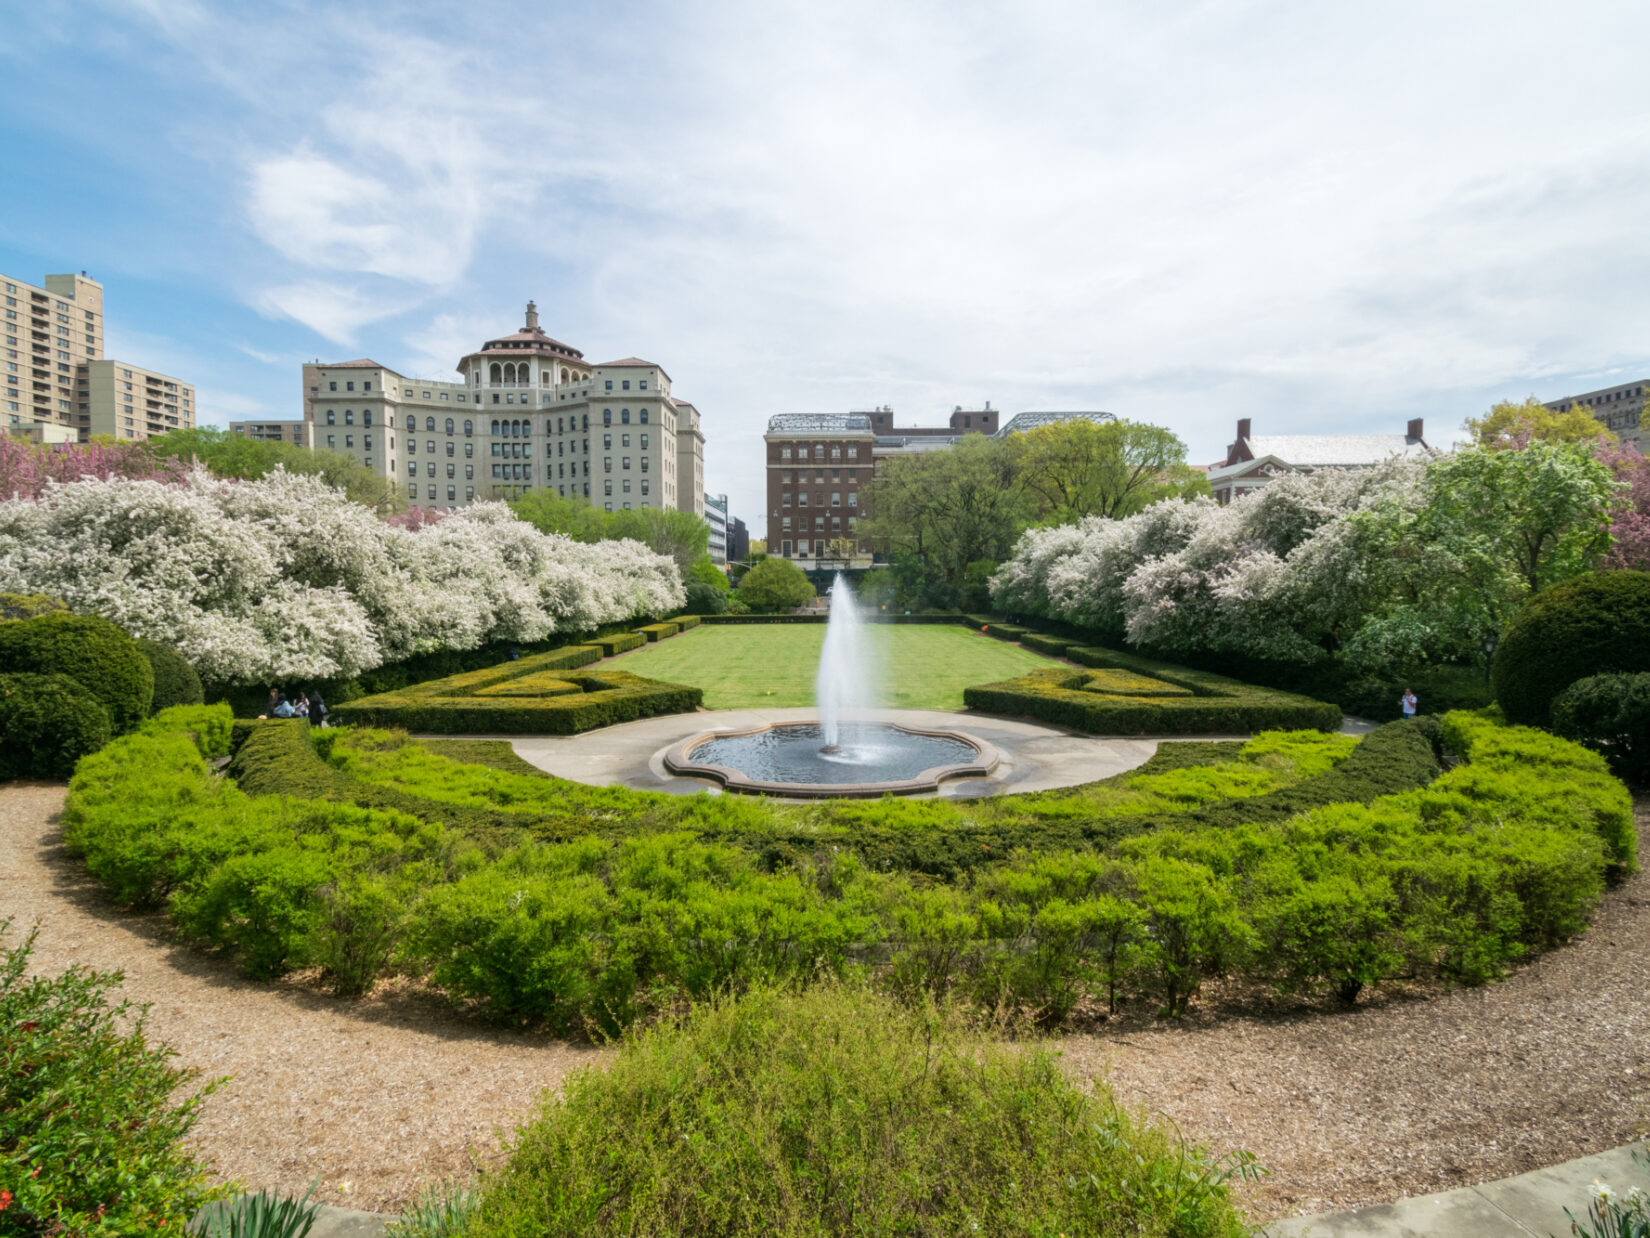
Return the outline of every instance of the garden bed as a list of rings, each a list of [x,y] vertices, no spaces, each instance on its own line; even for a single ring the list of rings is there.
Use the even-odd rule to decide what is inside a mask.
[[[1338,706],[1208,673],[1103,648],[1076,645],[1049,639],[1035,645],[1095,671],[1087,672],[1062,668],[1040,669],[1012,680],[972,687],[963,694],[967,707],[989,713],[1027,717],[1095,734],[1128,735],[1242,734],[1272,729],[1337,729],[1343,717]],[[1004,627],[994,626],[988,634],[999,634]]]
[[[332,720],[345,724],[394,726],[417,732],[444,734],[572,734],[633,719],[696,710],[704,696],[699,688],[653,680],[611,668],[580,675],[577,669],[647,643],[642,633],[629,633],[420,684],[395,692],[366,697],[338,706]]]

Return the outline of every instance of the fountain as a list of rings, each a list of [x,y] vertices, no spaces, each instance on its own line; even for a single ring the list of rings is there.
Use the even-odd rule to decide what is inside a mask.
[[[961,732],[920,730],[874,719],[872,689],[875,679],[867,654],[866,630],[846,577],[838,572],[829,595],[829,615],[816,684],[817,722],[773,724],[733,731],[701,733],[682,742],[665,754],[665,765],[675,773],[715,779],[731,790],[808,797],[868,796],[933,791],[944,778],[988,776],[999,762],[994,748]]]

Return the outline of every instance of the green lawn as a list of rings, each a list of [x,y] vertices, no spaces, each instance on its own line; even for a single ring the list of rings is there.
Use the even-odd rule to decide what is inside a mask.
[[[814,682],[825,631],[824,624],[741,625],[704,626],[620,656],[612,665],[639,675],[701,687],[707,709],[808,706],[814,703]],[[962,709],[964,688],[1011,678],[1055,663],[1051,659],[960,626],[926,625],[867,625],[866,632],[874,674],[882,686],[877,703],[889,708]]]

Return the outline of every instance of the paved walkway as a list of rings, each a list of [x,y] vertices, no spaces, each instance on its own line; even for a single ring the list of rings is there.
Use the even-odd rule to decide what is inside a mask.
[[[1350,1211],[1276,1221],[1264,1231],[1271,1238],[1565,1238],[1571,1231],[1565,1208],[1584,1218],[1594,1180],[1607,1183],[1621,1194],[1634,1185],[1650,1190],[1650,1175],[1644,1143],[1635,1143],[1552,1167],[1484,1184]],[[1641,1162],[1633,1163],[1632,1152],[1637,1151]]]
[[[940,796],[969,798],[1011,791],[1021,792],[1050,789],[1106,778],[1139,767],[1156,752],[1157,739],[1105,738],[1077,735],[1059,728],[967,712],[888,710],[876,712],[878,719],[918,729],[953,729],[975,736],[997,747],[1002,763],[989,779],[958,779],[941,785]],[[675,776],[663,767],[663,752],[683,739],[703,731],[743,729],[767,724],[815,720],[817,711],[809,707],[710,711],[649,718],[571,736],[507,737],[520,757],[547,772],[576,781],[597,785],[620,784],[638,788],[691,794],[706,789],[721,789],[712,781]]]

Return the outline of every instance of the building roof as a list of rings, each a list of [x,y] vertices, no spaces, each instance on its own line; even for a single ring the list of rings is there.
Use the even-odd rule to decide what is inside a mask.
[[[832,413],[805,413],[801,414],[779,414],[770,417],[766,433],[770,435],[801,435],[823,433],[835,434],[852,433],[870,434],[872,428],[869,416],[861,413],[836,414]]]
[[[617,360],[598,363],[596,368],[636,367],[657,368],[662,368],[656,363],[631,356]]]
[[[1409,456],[1431,454],[1424,440],[1401,434],[1336,434],[1332,435],[1268,435],[1252,436],[1244,440],[1253,458],[1273,457],[1289,465],[1321,467],[1374,465],[1395,455]]]
[[[1013,433],[1026,431],[1046,425],[1076,420],[1085,420],[1100,424],[1116,421],[1116,415],[1103,411],[1027,411],[1016,414],[996,431],[993,437],[1004,438]]]
[[[384,369],[388,368],[373,360],[364,358],[354,360],[330,363],[318,363],[322,369],[352,368],[367,368]]]

